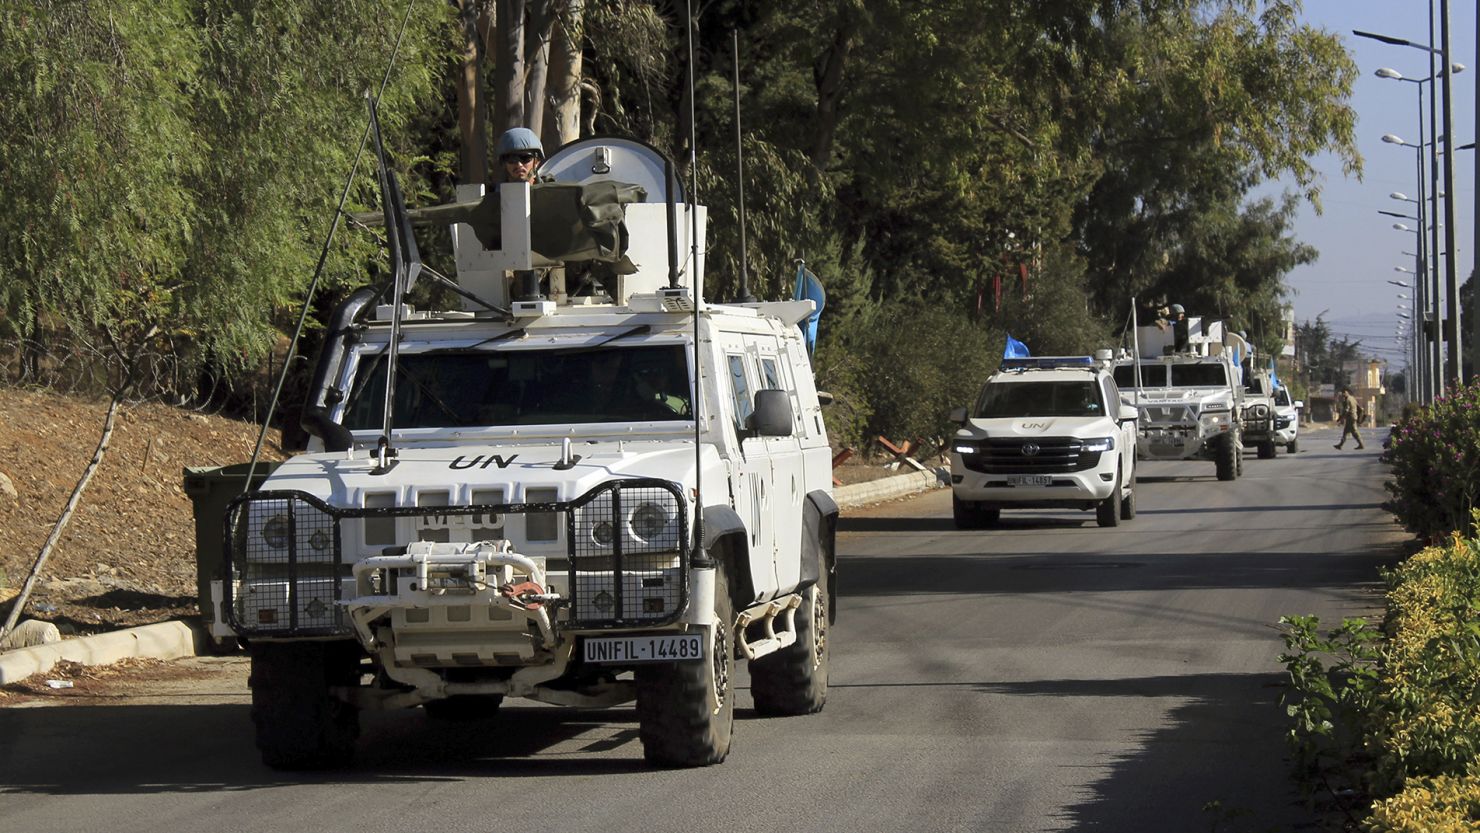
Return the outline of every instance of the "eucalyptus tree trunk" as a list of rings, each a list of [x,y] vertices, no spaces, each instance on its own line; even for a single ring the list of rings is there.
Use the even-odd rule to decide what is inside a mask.
[[[546,103],[546,87],[555,17],[554,12],[555,0],[527,0],[527,16],[525,36],[525,125],[538,135],[542,135]]]
[[[557,12],[551,40],[546,100],[549,106],[542,138],[547,147],[553,148],[578,139],[581,134],[581,90],[583,70],[582,56],[584,0],[564,0]]]
[[[462,183],[481,183],[486,181],[488,172],[487,120],[488,116],[487,96],[482,87],[482,71],[485,47],[484,36],[491,22],[491,5],[485,0],[451,0],[458,10],[463,29],[463,52],[457,82],[457,98],[460,151],[459,178]]]
[[[526,64],[524,47],[526,0],[497,0],[496,29],[494,34],[496,73],[493,129],[500,133],[517,126],[526,126],[525,97]]]

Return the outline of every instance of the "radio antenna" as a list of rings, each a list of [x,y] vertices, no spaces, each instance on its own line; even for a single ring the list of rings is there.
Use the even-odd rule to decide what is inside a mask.
[[[748,264],[746,234],[746,219],[742,133],[740,97],[738,30],[732,30],[735,122],[739,231],[740,249],[740,281],[738,301],[742,303],[755,303],[758,299],[750,292],[748,278]]]
[[[687,209],[690,229],[690,275],[693,298],[693,338],[695,381],[693,412],[695,421],[694,436],[695,441],[694,536],[696,548],[702,550],[704,542],[702,483],[703,459],[702,432],[704,415],[702,407],[703,397],[702,363],[699,354],[703,342],[700,331],[700,315],[702,276],[698,267],[697,208],[697,169],[695,105],[694,56],[693,31],[695,27],[691,0],[686,0],[686,14],[687,78],[689,105],[688,116],[691,184]]]

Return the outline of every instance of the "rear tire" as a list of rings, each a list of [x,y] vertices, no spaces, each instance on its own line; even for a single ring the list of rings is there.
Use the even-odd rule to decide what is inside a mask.
[[[1272,441],[1259,442],[1257,453],[1259,459],[1271,459],[1275,457],[1277,453],[1277,445]]]
[[[829,651],[827,636],[829,613],[827,605],[830,580],[828,568],[824,563],[817,582],[803,594],[803,601],[794,614],[796,643],[774,653],[750,662],[751,690],[756,711],[765,716],[788,716],[815,713],[823,708],[827,696]]]
[[[1120,477],[1117,473],[1116,482],[1110,495],[1099,503],[1097,507],[1097,522],[1100,527],[1114,527],[1119,525],[1123,508]]]
[[[728,754],[732,739],[734,707],[735,644],[733,630],[735,617],[724,564],[715,566],[714,624],[704,660],[641,667],[636,674],[639,733],[646,761],[659,766],[688,767],[706,766],[722,762]]]
[[[992,527],[996,525],[1000,518],[1000,508],[983,509],[969,502],[960,500],[953,495],[952,501],[953,515],[953,520],[957,529],[966,530],[974,530]]]
[[[359,684],[359,645],[335,642],[305,642],[301,643],[254,643],[251,647],[251,671],[249,681],[252,696],[251,717],[256,729],[256,742],[265,765],[276,769],[295,770],[333,768],[350,763],[359,733],[358,708],[331,695],[331,687]]]
[[[1231,481],[1237,478],[1239,459],[1242,453],[1237,440],[1233,435],[1229,434],[1222,437],[1215,452],[1215,460],[1217,479],[1221,481]]]

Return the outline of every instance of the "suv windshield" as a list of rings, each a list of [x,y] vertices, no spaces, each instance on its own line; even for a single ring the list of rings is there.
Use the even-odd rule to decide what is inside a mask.
[[[394,410],[394,428],[423,428],[683,420],[693,419],[686,347],[676,345],[585,350],[402,352],[398,358]],[[382,354],[361,356],[343,423],[350,430],[375,429],[382,427],[386,372]]]
[[[1098,396],[1098,389],[1092,380],[1044,381],[998,382],[985,385],[976,405],[975,418],[1008,418],[1042,416],[1103,416],[1104,410]]]

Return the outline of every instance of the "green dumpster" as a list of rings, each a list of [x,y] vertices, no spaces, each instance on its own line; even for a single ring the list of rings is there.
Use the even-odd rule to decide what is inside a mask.
[[[183,489],[192,502],[196,540],[198,605],[207,630],[218,645],[229,644],[232,639],[218,618],[211,585],[213,581],[225,581],[223,544],[225,515],[228,503],[245,491],[257,489],[280,463],[276,461],[258,461],[254,472],[250,462],[217,467],[186,467],[183,472]],[[248,489],[245,482],[250,471],[252,481]]]

